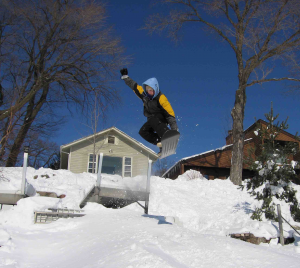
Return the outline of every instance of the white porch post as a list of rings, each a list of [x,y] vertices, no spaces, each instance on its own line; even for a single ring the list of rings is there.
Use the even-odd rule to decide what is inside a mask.
[[[98,167],[97,180],[96,186],[100,187],[101,183],[101,175],[102,169],[103,157],[103,153],[100,153],[99,156],[99,163]]]
[[[147,183],[146,190],[147,198],[145,202],[145,214],[148,214],[149,201],[150,189],[150,180],[151,174],[152,160],[149,159],[148,166],[147,179]]]
[[[28,160],[28,156],[29,148],[30,147],[26,146],[24,148],[24,155],[23,164],[22,179],[21,190],[21,194],[23,195],[25,194],[26,180],[26,175]]]

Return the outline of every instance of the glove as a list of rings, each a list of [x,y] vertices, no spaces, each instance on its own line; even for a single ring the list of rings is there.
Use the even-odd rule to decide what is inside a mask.
[[[124,68],[120,70],[121,76],[122,74],[121,79],[124,80],[122,79],[128,78],[128,72],[127,68]]]
[[[170,126],[171,130],[177,130],[178,132],[178,128],[176,120],[174,117],[169,117],[168,116],[167,121]]]

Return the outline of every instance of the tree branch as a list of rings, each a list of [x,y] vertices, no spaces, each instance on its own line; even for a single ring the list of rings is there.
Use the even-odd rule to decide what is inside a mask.
[[[234,51],[236,53],[237,53],[237,49],[232,41],[225,35],[221,29],[220,29],[215,25],[204,20],[198,12],[198,10],[191,4],[190,0],[188,6],[194,11],[195,15],[199,20],[199,21],[203,23],[212,29],[221,36],[224,40],[228,42],[231,47]]]
[[[256,84],[260,84],[265,82],[278,81],[284,81],[282,80],[293,81],[300,82],[300,79],[293,78],[283,77],[284,78],[279,78],[263,79],[254,81],[246,85],[248,87],[249,87]]]

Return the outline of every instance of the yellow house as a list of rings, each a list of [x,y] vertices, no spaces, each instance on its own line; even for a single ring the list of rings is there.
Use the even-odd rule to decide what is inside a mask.
[[[60,168],[69,170],[74,173],[80,173],[84,172],[97,173],[98,162],[100,153],[103,153],[103,158],[102,173],[115,174],[125,177],[133,177],[139,175],[146,175],[148,166],[148,158],[154,162],[160,157],[152,150],[115,127],[111,127],[95,134],[77,140],[61,146],[60,149],[61,164]]]

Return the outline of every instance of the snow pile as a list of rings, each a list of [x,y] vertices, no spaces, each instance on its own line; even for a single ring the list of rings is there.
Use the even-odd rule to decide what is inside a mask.
[[[182,181],[198,179],[206,180],[207,179],[203,176],[202,175],[199,171],[191,170],[186,171],[183,175],[178,176],[177,181]]]
[[[4,229],[0,229],[0,245],[4,245],[9,241],[10,237],[9,235]]]
[[[189,177],[184,174],[174,181],[166,180],[156,177],[152,178],[151,199],[150,197],[151,210],[157,212],[161,215],[169,215],[176,216],[183,223],[184,227],[196,232],[206,234],[216,234],[224,236],[235,233],[251,233],[258,237],[264,237],[268,239],[277,237],[278,231],[278,223],[267,221],[261,222],[255,221],[250,219],[251,214],[259,203],[245,191],[239,190],[237,186],[233,185],[230,180],[207,180],[201,176],[199,179],[190,180]],[[282,213],[285,218],[290,220],[293,225],[300,225],[299,223],[295,223],[292,219],[287,205],[282,204]],[[285,237],[291,236],[293,231],[285,225]]]
[[[28,167],[27,180],[38,191],[53,192],[58,195],[66,195],[65,199],[36,196],[20,200],[17,206],[0,211],[0,266],[20,267],[21,262],[30,267],[39,267],[48,261],[52,266],[77,267],[236,267],[280,267],[299,263],[300,255],[300,238],[288,225],[284,223],[284,237],[295,237],[295,243],[284,247],[284,255],[277,244],[278,230],[278,223],[269,221],[256,222],[249,217],[259,203],[244,190],[239,189],[228,180],[207,180],[198,171],[188,171],[176,180],[171,180],[153,176],[151,180],[151,190],[149,206],[149,215],[144,215],[142,208],[136,202],[122,209],[108,209],[96,203],[88,203],[84,209],[87,216],[71,219],[61,219],[50,224],[38,225],[33,223],[34,211],[41,211],[51,208],[61,208],[78,209],[80,202],[97,181],[97,175],[88,173],[74,174],[66,170],[34,169]],[[141,190],[146,189],[146,177],[124,178],[114,175],[103,174],[101,181],[102,186],[117,188]],[[17,189],[21,186],[22,168],[2,168],[1,172],[0,189]],[[258,251],[257,246],[229,238],[230,233],[251,233],[258,237],[275,238],[271,244],[266,244]],[[300,225],[292,220],[287,206],[282,205],[282,214],[293,225]],[[260,264],[266,255],[273,259],[269,263]],[[38,251],[38,256],[23,254],[31,251]],[[300,195],[300,186],[294,185],[296,189]]]
[[[160,215],[177,217],[184,227],[196,232],[208,234],[216,234],[224,236],[233,233],[250,232],[257,236],[269,238],[277,237],[277,223],[267,221],[261,222],[251,220],[250,216],[259,202],[249,195],[246,191],[242,191],[229,180],[221,180],[217,179],[212,181],[205,179],[199,171],[189,170],[175,181],[158,177],[151,177],[150,213],[156,213]],[[33,224],[33,210],[41,211],[49,208],[60,208],[79,209],[80,202],[97,181],[97,175],[88,173],[77,174],[64,170],[37,169],[28,168],[27,177],[28,182],[33,185],[36,191],[53,192],[58,195],[67,195],[62,199],[57,199],[41,197],[36,197],[20,200],[17,206],[10,210],[9,214],[19,216],[4,216],[1,220],[10,218],[13,225],[19,222],[23,224]],[[120,176],[103,174],[101,180],[101,186],[125,189],[146,190],[146,176],[140,176],[133,178],[124,178]],[[18,189],[21,185],[21,168],[3,168],[2,175],[6,180],[0,180],[0,189]],[[282,214],[291,224],[298,225],[292,219],[287,205],[282,202]],[[141,210],[139,206],[135,204],[129,207],[134,210]],[[300,198],[300,186],[293,185],[298,192]],[[290,236],[290,230],[284,236]]]

